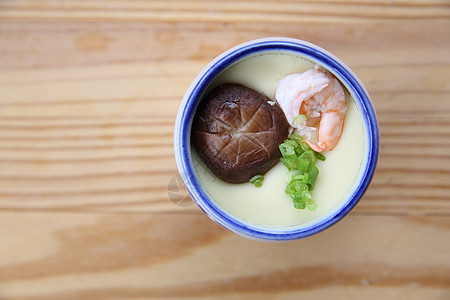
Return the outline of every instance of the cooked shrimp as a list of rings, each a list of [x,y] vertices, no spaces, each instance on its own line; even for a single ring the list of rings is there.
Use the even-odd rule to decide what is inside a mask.
[[[281,79],[276,94],[276,99],[285,113],[287,120],[293,127],[298,129],[306,138],[304,141],[314,150],[318,152],[325,150],[333,150],[341,137],[347,105],[343,89],[337,79],[327,72],[322,71],[317,66],[303,73],[297,73],[289,75]],[[310,139],[310,132],[316,129],[317,125],[319,129],[318,140],[314,144]],[[296,123],[296,117],[300,115],[306,116],[306,123],[302,124]]]

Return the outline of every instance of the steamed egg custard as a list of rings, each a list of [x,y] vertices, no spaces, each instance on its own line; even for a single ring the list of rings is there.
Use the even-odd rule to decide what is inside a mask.
[[[366,149],[366,139],[364,133],[364,124],[357,106],[347,91],[344,88],[346,105],[345,110],[341,109],[340,113],[345,119],[339,141],[330,150],[325,147],[326,139],[322,145],[319,141],[311,145],[316,148],[326,157],[325,161],[317,160],[316,164],[319,172],[314,188],[311,192],[311,197],[317,204],[316,210],[296,209],[293,204],[293,200],[285,192],[286,186],[289,182],[288,171],[284,164],[279,162],[265,173],[262,186],[256,187],[249,182],[239,183],[229,183],[220,179],[208,168],[194,149],[192,152],[194,164],[199,180],[213,201],[225,211],[235,217],[257,225],[279,227],[302,225],[307,226],[308,222],[325,217],[338,208],[346,200],[346,196],[353,191],[353,187],[358,181]],[[301,73],[311,70],[317,69],[314,63],[297,54],[281,52],[265,52],[244,59],[225,70],[210,84],[209,91],[224,84],[235,83],[253,89],[274,101],[269,105],[274,105],[280,81],[290,74]],[[317,132],[312,132],[313,138],[318,139]],[[292,117],[286,119],[292,123]]]

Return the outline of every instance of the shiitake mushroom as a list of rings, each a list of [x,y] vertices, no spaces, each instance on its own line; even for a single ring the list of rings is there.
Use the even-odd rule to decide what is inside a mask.
[[[225,84],[215,88],[201,101],[194,116],[191,135],[192,144],[202,160],[211,171],[219,178],[230,183],[239,183],[246,182],[255,175],[263,174],[279,162],[280,154],[278,146],[286,139],[289,133],[289,125],[283,112],[279,106],[269,98],[250,88],[237,84]]]

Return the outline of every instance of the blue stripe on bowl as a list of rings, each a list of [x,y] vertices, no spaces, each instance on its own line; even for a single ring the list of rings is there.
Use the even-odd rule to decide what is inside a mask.
[[[220,225],[235,233],[248,238],[259,240],[271,240],[276,241],[298,239],[314,234],[329,227],[341,219],[350,212],[365,192],[372,178],[377,163],[379,143],[379,130],[375,112],[370,99],[360,80],[345,64],[329,52],[314,45],[303,41],[283,38],[268,38],[249,42],[232,49],[218,57],[204,69],[203,73],[191,85],[191,91],[180,108],[181,112],[178,117],[180,128],[175,129],[176,149],[179,168],[188,192],[200,208],[213,220]],[[368,159],[359,184],[347,202],[343,204],[340,210],[317,223],[306,227],[298,226],[293,226],[281,229],[272,227],[265,227],[247,223],[229,214],[217,206],[201,186],[192,163],[190,139],[192,119],[199,101],[212,81],[223,71],[233,64],[250,55],[254,55],[265,51],[292,51],[308,58],[333,73],[346,87],[352,95],[359,107],[364,119],[368,140]]]

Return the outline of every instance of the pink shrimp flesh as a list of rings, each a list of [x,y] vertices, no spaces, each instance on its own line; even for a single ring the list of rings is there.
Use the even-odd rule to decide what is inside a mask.
[[[333,150],[341,137],[344,123],[345,114],[347,107],[344,91],[337,79],[333,77],[330,73],[323,71],[316,66],[315,68],[302,73],[297,73],[286,76],[280,82],[276,94],[276,99],[285,113],[288,121],[294,128],[304,130],[305,128],[299,128],[299,124],[295,124],[295,116],[302,115],[306,116],[306,129],[313,130],[317,125],[319,130],[318,139],[315,143],[310,140],[309,137],[304,140],[312,149],[318,152],[325,150]]]

